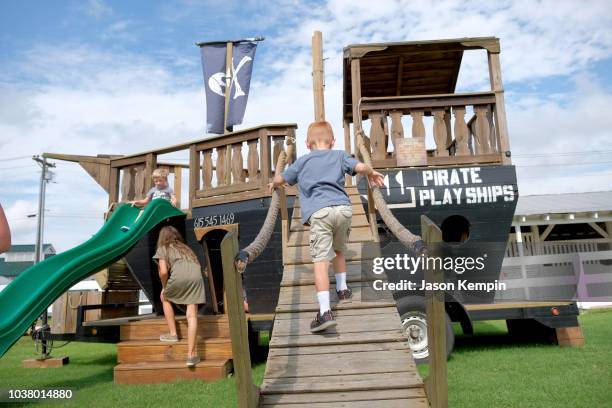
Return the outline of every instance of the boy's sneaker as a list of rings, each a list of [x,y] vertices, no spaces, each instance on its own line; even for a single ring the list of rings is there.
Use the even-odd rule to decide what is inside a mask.
[[[338,291],[336,291],[337,296],[339,300],[339,303],[347,303],[351,302],[352,298],[352,290],[348,286],[347,289]]]
[[[164,334],[161,334],[160,337],[160,341],[163,342],[167,342],[171,343],[178,342],[179,340],[177,335],[174,335],[174,336],[168,333]]]
[[[193,367],[202,360],[200,358],[201,357],[197,356],[197,355],[189,358],[187,358],[186,365],[188,367]]]
[[[337,323],[335,319],[331,310],[327,310],[322,316],[318,311],[315,319],[311,322],[310,329],[312,333],[314,333],[322,331],[332,327],[336,326]]]
[[[121,231],[126,232],[130,230],[130,227],[126,226],[122,226],[121,229]]]

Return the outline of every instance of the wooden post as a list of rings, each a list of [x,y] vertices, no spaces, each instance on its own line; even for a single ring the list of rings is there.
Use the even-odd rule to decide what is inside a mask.
[[[157,160],[156,155],[152,153],[148,153],[145,158],[145,178],[144,182],[146,187],[144,191],[148,191],[153,185],[152,174],[157,166]]]
[[[193,204],[196,197],[197,190],[201,189],[200,188],[200,153],[196,149],[195,145],[190,145],[189,178],[189,209],[193,209]]]
[[[511,158],[506,156],[506,152],[510,152],[508,131],[505,108],[504,95],[504,91],[502,81],[500,61],[499,56],[499,52],[496,53],[487,51],[491,89],[495,94],[495,106],[494,110],[495,120],[499,137],[499,149],[502,156],[502,163],[505,165],[511,164]]]
[[[401,122],[402,116],[402,111],[392,111],[390,115],[391,117],[391,139],[394,149],[393,153],[393,157],[395,157],[398,146],[397,139],[404,139],[404,132],[403,127]]]
[[[447,148],[447,131],[446,124],[444,119],[445,115],[445,111],[442,109],[434,109],[432,110],[434,117],[434,125],[433,132],[434,138],[436,145],[436,156],[449,156]]]
[[[233,361],[239,405],[242,408],[254,408],[258,406],[259,398],[259,389],[253,384],[251,370],[251,362],[249,350],[247,322],[243,307],[242,295],[243,295],[241,278],[234,261],[239,249],[236,228],[228,232],[221,242],[221,252],[225,290],[227,301],[225,310],[228,315],[232,348]]]
[[[324,95],[324,71],[323,62],[322,39],[322,33],[319,31],[315,31],[312,38],[312,51],[313,69],[312,73],[313,81],[314,107],[315,121],[325,121]]]
[[[383,124],[382,122],[383,116],[381,112],[369,112],[369,116],[371,120],[370,138],[371,142],[372,152],[372,160],[381,160],[386,158],[386,151],[385,142],[386,136],[384,132]]]
[[[413,122],[412,125],[412,138],[425,138],[426,134],[425,127],[424,128],[423,118],[424,114],[423,110],[411,110],[410,113]]]
[[[224,98],[225,99],[224,118],[224,123],[223,132],[224,134],[228,133],[227,126],[227,122],[229,110],[230,95],[231,85],[231,78],[233,74],[232,70],[233,64],[232,58],[233,52],[233,42],[227,42],[226,53],[226,76],[225,80],[226,86]]]
[[[361,95],[360,67],[360,59],[352,59],[351,62],[351,78],[352,100],[352,109],[353,119],[354,133],[362,129],[362,125],[361,114],[359,106]],[[355,151],[358,151],[357,147]]]
[[[453,108],[453,112],[455,116],[454,131],[455,135],[456,147],[456,152],[455,154],[459,156],[464,155],[469,155],[470,153],[468,142],[468,137],[469,137],[467,125],[465,121],[465,106],[458,106]]]
[[[260,129],[259,132],[260,157],[261,179],[262,189],[267,192],[267,185],[269,182],[271,174],[271,163],[270,152],[271,148],[270,144],[270,140],[267,129]]]
[[[208,189],[212,188],[212,175],[213,171],[212,154],[212,149],[203,150],[202,181],[203,179],[203,189]]]
[[[351,147],[350,128],[350,124],[348,120],[344,118],[343,122],[344,140],[345,148],[345,152],[351,155]],[[345,185],[348,186],[352,186],[353,184],[353,179],[350,175],[346,175],[345,180]]]
[[[174,192],[177,199],[177,208],[181,209],[181,205],[182,183],[182,167],[180,166],[174,166]]]
[[[446,319],[445,312],[444,291],[427,291],[426,297],[427,332],[429,355],[429,374],[425,382],[427,395],[432,408],[448,408],[447,364],[446,345]],[[423,240],[429,245],[435,245],[442,241],[442,233],[439,227],[425,215],[421,215],[421,231]],[[425,273],[426,282],[443,282],[443,270],[427,269]]]

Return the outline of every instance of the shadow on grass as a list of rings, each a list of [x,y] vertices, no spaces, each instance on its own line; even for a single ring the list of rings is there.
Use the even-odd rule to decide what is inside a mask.
[[[98,386],[102,383],[108,383],[113,381],[113,367],[102,370],[87,376],[76,376],[65,377],[60,380],[41,382],[35,385],[40,388],[55,388],[59,389],[64,388],[69,388],[74,390],[79,393],[83,390],[93,386]]]

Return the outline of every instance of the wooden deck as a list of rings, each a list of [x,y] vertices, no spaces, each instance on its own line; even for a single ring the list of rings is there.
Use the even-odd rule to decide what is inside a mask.
[[[314,285],[312,265],[308,249],[308,228],[301,225],[300,212],[294,209],[289,236],[284,236],[284,270],[264,380],[260,390],[260,406],[265,407],[399,407],[429,407],[423,381],[418,373],[409,347],[400,328],[400,319],[393,299],[362,301],[361,290],[365,284],[361,278],[361,260],[376,256],[378,251],[362,247],[362,242],[375,242],[368,224],[356,188],[349,188],[354,215],[347,253],[347,281],[353,290],[354,296],[352,302],[339,304],[334,289],[334,274],[330,265],[331,301],[339,325],[323,334],[312,334],[308,328],[318,308]]]

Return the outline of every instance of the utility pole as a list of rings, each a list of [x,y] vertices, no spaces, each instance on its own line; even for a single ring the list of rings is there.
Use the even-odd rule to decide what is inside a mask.
[[[48,168],[54,168],[56,164],[48,163],[45,157],[34,156],[33,160],[37,162],[42,168],[40,181],[38,211],[36,244],[35,249],[35,264],[36,264],[44,260],[44,239],[44,222],[45,202],[46,184],[52,180],[53,173],[48,170]],[[42,334],[42,339],[41,343],[42,347],[42,358],[48,358],[46,333],[49,329],[48,324],[48,316],[47,309],[46,307],[42,315],[42,326],[41,330]]]

